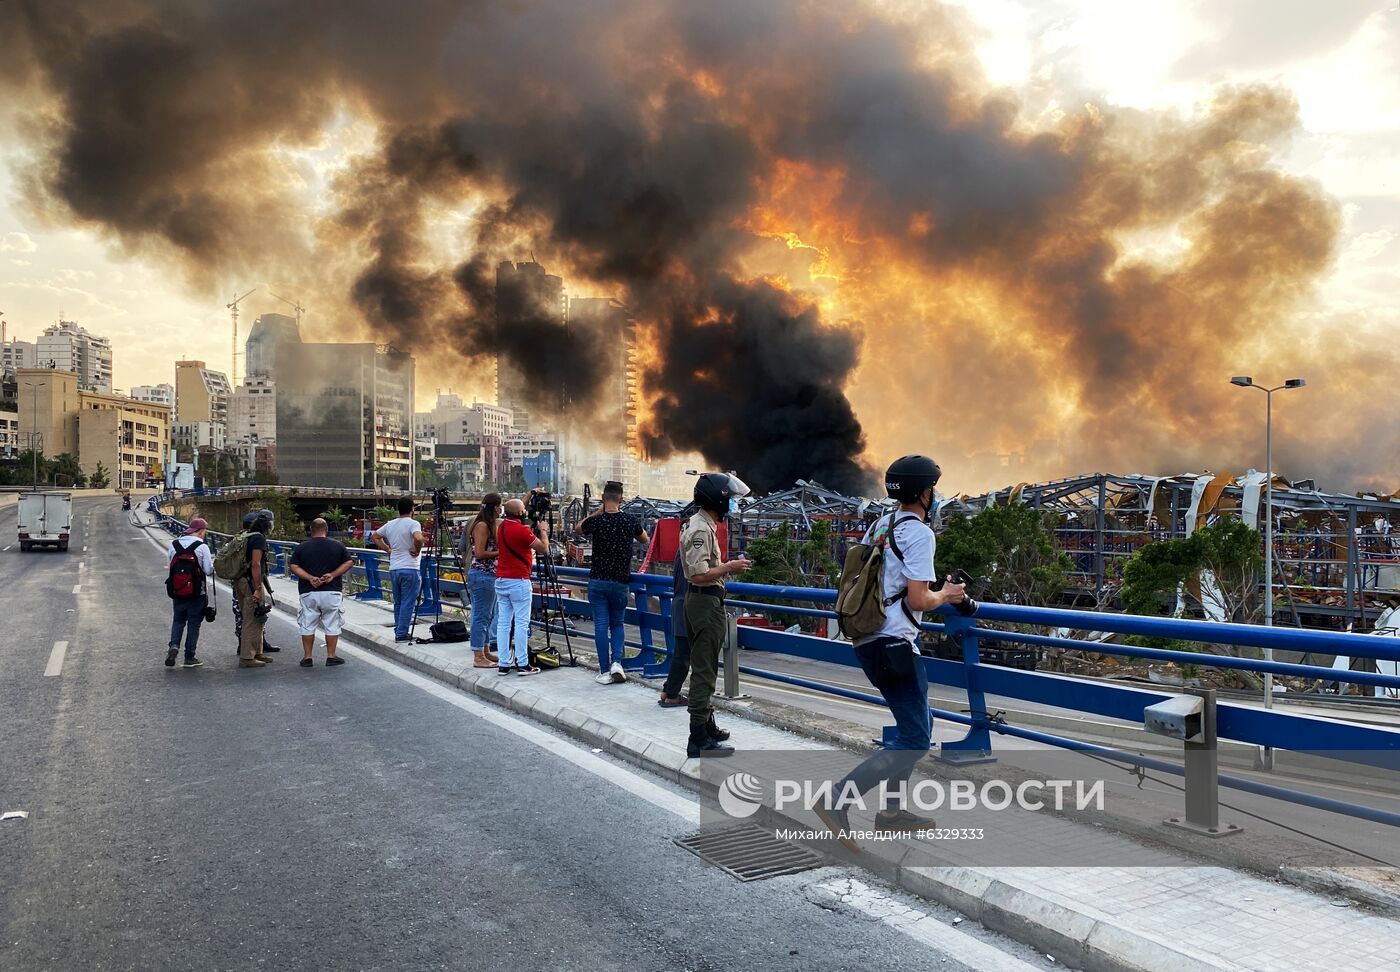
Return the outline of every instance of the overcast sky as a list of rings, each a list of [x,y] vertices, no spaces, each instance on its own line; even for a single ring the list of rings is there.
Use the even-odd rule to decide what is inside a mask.
[[[1395,0],[1237,0],[1229,2],[1120,2],[1114,0],[968,0],[966,11],[982,28],[979,53],[989,78],[1018,92],[1030,117],[1086,103],[1192,112],[1221,84],[1262,81],[1285,85],[1298,96],[1304,128],[1283,159],[1292,172],[1315,179],[1343,205],[1345,225],[1338,264],[1323,286],[1323,303],[1328,310],[1355,312],[1399,327],[1400,241],[1400,8]],[[213,367],[228,370],[231,347],[227,295],[192,294],[167,269],[135,259],[95,231],[44,224],[25,204],[18,181],[19,160],[13,137],[0,155],[0,301],[10,336],[30,340],[62,315],[113,339],[117,387],[173,380],[173,360],[186,356],[206,359]],[[367,144],[372,134],[348,126],[301,155],[309,199],[315,199],[349,147]],[[244,304],[243,332],[259,312],[289,310],[266,293],[269,282],[249,280],[241,288],[262,284],[264,290]],[[291,294],[309,307],[307,325],[315,333],[318,294]],[[434,392],[422,387],[420,405]]]

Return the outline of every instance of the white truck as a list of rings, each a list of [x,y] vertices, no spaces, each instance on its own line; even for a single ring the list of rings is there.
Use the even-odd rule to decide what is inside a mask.
[[[61,551],[68,551],[71,527],[73,503],[71,494],[63,492],[42,491],[20,493],[18,505],[18,537],[22,551],[29,551],[40,545],[55,546]]]

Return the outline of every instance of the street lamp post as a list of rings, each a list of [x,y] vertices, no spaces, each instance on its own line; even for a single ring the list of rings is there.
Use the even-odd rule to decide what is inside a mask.
[[[1274,616],[1274,597],[1273,518],[1272,499],[1273,484],[1272,455],[1272,394],[1277,391],[1305,387],[1306,381],[1301,378],[1288,379],[1284,384],[1270,388],[1255,384],[1250,376],[1236,376],[1231,378],[1231,383],[1241,387],[1253,387],[1266,393],[1266,509],[1265,542],[1266,599],[1264,624],[1272,627]],[[1273,709],[1273,672],[1266,672],[1264,678],[1264,705],[1266,709]],[[1265,747],[1264,767],[1271,770],[1273,761],[1271,747]],[[1273,647],[1265,647],[1265,661],[1273,662]]]
[[[39,441],[42,441],[38,428],[37,407],[37,392],[39,388],[47,387],[47,382],[29,382],[28,386],[32,392],[32,404],[31,408],[33,427],[30,434],[31,450],[33,462],[33,489],[37,490],[38,485],[37,454],[34,447],[35,438],[39,436]]]

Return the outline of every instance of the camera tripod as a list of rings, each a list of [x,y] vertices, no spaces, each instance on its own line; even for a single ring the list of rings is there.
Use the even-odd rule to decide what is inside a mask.
[[[553,625],[549,617],[551,592],[553,592],[560,626],[563,634],[568,656],[567,662],[560,662],[574,668],[578,664],[573,652],[568,618],[565,609],[562,587],[552,555],[547,552],[539,554],[538,563],[539,573],[543,583],[541,606],[542,623],[545,631],[546,651],[554,651],[552,639]],[[552,543],[554,528],[554,519],[552,511],[548,515],[549,531]],[[537,526],[539,521],[535,520],[533,525]]]
[[[433,568],[431,572],[433,601],[437,608],[434,618],[441,621],[441,568],[446,546],[446,537],[444,527],[447,499],[447,494],[441,490],[434,494],[434,546],[423,551],[423,556]],[[414,634],[428,591],[426,586],[420,586],[409,634],[410,642],[414,640]]]

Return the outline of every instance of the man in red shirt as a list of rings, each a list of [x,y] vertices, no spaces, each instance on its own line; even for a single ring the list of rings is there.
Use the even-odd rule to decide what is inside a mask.
[[[528,644],[532,595],[530,579],[534,551],[548,554],[548,530],[544,522],[538,525],[539,536],[525,522],[525,505],[519,498],[505,502],[503,518],[498,529],[497,542],[498,552],[495,587],[497,610],[497,645],[500,652],[498,674],[507,676],[513,670],[520,676],[537,674],[540,670],[529,663]],[[515,628],[513,643],[511,639],[512,622]]]

